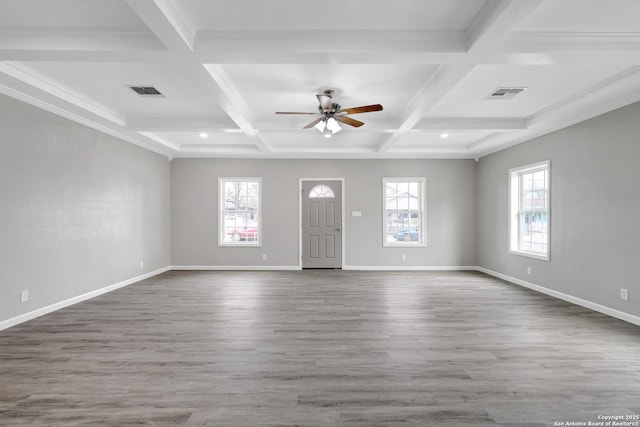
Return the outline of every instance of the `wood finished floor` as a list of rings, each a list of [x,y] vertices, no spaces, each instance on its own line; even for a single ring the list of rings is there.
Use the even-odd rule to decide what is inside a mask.
[[[337,271],[263,272],[173,272],[164,274],[0,332],[0,425],[94,426],[99,425],[324,426],[553,426],[555,421],[598,421],[598,415],[640,414],[640,328],[474,272],[365,272]]]

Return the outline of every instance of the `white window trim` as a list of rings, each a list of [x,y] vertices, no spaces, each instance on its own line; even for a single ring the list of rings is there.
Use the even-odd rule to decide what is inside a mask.
[[[218,177],[218,247],[262,247],[262,221],[263,213],[262,208],[263,202],[262,197],[263,189],[261,177]],[[259,185],[258,225],[258,242],[224,242],[223,238],[224,236],[223,224],[224,212],[223,214],[224,202],[223,198],[224,190],[223,185],[225,181],[257,181]]]
[[[550,261],[551,247],[551,223],[552,219],[551,208],[551,169],[550,160],[540,162],[510,169],[508,173],[509,202],[508,211],[509,224],[508,225],[508,253],[546,261]],[[546,256],[538,253],[521,250],[519,248],[519,240],[520,238],[518,217],[520,209],[520,185],[514,185],[514,180],[518,180],[517,176],[523,172],[528,172],[543,168],[546,167],[548,180],[547,195],[547,251]]]
[[[382,239],[383,247],[427,247],[427,237],[426,224],[427,226],[426,199],[427,195],[426,188],[426,177],[382,177]],[[421,234],[419,242],[387,242],[386,233],[386,182],[408,182],[410,181],[417,181],[421,182],[421,191],[422,193],[420,211],[421,209],[421,219],[420,230]]]

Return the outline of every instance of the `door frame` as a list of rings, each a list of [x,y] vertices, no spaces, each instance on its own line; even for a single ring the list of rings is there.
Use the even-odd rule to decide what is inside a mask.
[[[298,219],[299,217],[298,232],[299,241],[298,260],[298,266],[301,271],[302,269],[303,242],[302,221],[302,205],[303,201],[302,190],[302,183],[305,181],[339,181],[341,186],[342,193],[341,200],[342,203],[341,214],[342,233],[341,238],[341,269],[344,268],[346,256],[345,244],[346,240],[345,205],[345,178],[333,178],[299,178],[298,196],[299,202],[299,212]]]

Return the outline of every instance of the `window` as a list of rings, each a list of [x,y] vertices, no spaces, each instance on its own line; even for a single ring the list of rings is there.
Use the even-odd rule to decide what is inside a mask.
[[[309,194],[309,198],[335,198],[335,196],[334,191],[328,186],[323,184],[319,184],[312,188]]]
[[[549,225],[550,221],[549,208],[550,184],[550,161],[540,163],[510,170],[510,252],[542,259],[549,260]]]
[[[426,225],[425,202],[425,192],[426,182],[425,178],[383,178],[383,194],[383,215],[384,220],[383,241],[383,246],[426,246],[426,241],[425,229]]]
[[[261,178],[219,178],[219,246],[261,246]]]

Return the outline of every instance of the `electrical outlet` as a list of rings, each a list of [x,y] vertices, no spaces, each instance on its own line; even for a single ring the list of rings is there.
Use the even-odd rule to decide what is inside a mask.
[[[140,262],[140,267],[141,269],[144,268],[144,262],[142,259]]]
[[[267,254],[262,254],[262,260],[265,261],[267,260]]]
[[[629,294],[628,289],[621,288],[620,291],[620,299],[623,300],[628,301],[629,297]]]
[[[402,261],[406,261],[407,259],[406,254],[402,254]]]
[[[527,275],[531,275],[532,273],[532,269],[531,267],[527,267]]]
[[[21,303],[27,302],[29,298],[29,291],[27,290],[22,290],[20,295],[20,299]]]

